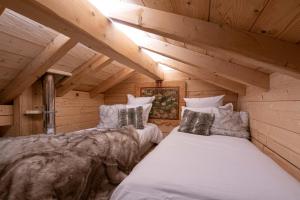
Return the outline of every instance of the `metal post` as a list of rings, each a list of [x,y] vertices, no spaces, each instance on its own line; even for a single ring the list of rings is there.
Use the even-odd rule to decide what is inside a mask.
[[[56,130],[55,119],[55,87],[54,76],[51,74],[48,73],[43,76],[43,99],[44,109],[43,113],[44,133],[46,134],[55,134]]]

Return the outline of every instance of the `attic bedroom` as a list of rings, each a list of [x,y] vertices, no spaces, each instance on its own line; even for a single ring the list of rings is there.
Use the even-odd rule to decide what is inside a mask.
[[[222,200],[300,200],[300,17],[300,0],[66,0],[0,0],[0,199],[7,200],[23,199],[34,200],[52,199],[139,200],[149,199]]]

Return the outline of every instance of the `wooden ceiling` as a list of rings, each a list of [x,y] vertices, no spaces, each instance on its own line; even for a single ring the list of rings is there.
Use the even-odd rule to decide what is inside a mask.
[[[175,17],[179,20],[181,15],[197,19],[196,24],[202,20],[219,24],[221,28],[225,25],[232,28],[239,38],[239,30],[256,33],[285,41],[281,44],[291,44],[293,49],[299,50],[298,45],[300,41],[300,0],[290,0],[286,1],[280,0],[118,0],[155,9],[177,14]],[[150,41],[143,41],[139,46],[169,57],[160,63],[172,65],[174,69],[189,74],[193,71],[194,76],[243,95],[246,91],[246,85],[252,85],[266,89],[269,87],[269,74],[273,72],[272,67],[263,67],[259,62],[236,60],[229,54],[212,51],[204,48],[200,45],[179,40],[175,37],[167,37],[163,34],[158,35],[149,29],[146,33]],[[50,68],[73,73],[73,76],[58,86],[62,94],[70,89],[90,92],[92,97],[106,89],[102,84],[110,86],[117,83],[110,80],[118,77],[122,80],[128,77],[133,71],[129,67],[137,69],[155,79],[160,79],[160,72],[153,68],[153,61],[141,55],[132,56],[135,52],[128,53],[128,44],[134,48],[130,42],[122,46],[121,41],[114,41],[114,33],[108,37],[105,32],[104,39],[109,41],[108,46],[112,44],[112,50],[108,48],[97,46],[83,35],[83,45],[80,40],[67,48],[63,54]],[[74,36],[78,37],[77,33],[68,32],[68,28],[57,28],[56,24],[51,21],[49,25],[58,31],[42,25],[6,8],[0,17],[0,98],[5,88],[14,81],[16,77],[23,73],[27,66],[31,63],[52,44],[58,36],[63,34]],[[122,64],[98,52],[110,53],[120,61],[130,64],[135,59],[139,60],[134,67]],[[299,53],[291,51],[293,55],[278,59],[281,66],[291,58],[296,64],[300,60],[294,57]],[[10,5],[18,11],[18,7],[5,0],[1,1]],[[28,11],[24,11],[29,17],[34,18]],[[88,17],[92,19],[95,15],[83,18],[88,22]],[[269,49],[263,46],[262,48],[266,53]],[[299,74],[299,66],[297,66],[297,79]],[[246,43],[242,43],[241,48],[245,48]],[[276,52],[268,58],[276,55],[281,55]],[[155,18],[155,23],[159,23],[159,19]],[[76,27],[80,31],[80,22]],[[120,46],[119,52],[114,50]],[[101,61],[105,56],[108,60]],[[48,23],[47,18],[42,21]],[[85,5],[84,1],[77,0]],[[269,44],[267,39],[264,44]],[[127,60],[127,56],[132,57]],[[181,34],[185,35],[184,30]],[[12,0],[17,2],[21,0]],[[182,23],[183,27],[187,25]],[[137,54],[143,53],[138,51]],[[187,18],[182,20],[190,20]],[[34,75],[28,72],[29,75]]]
[[[33,60],[38,54],[42,52],[47,45],[59,35],[59,33],[19,14],[8,9],[6,9],[0,18],[0,91],[6,87],[10,81],[11,81],[23,70],[25,66]],[[97,52],[79,43],[69,51],[56,63],[50,68],[68,72],[73,72],[78,67],[98,53]],[[126,67],[115,61],[95,73],[89,73],[84,75],[79,85],[74,89],[82,91],[89,91],[108,78]]]
[[[151,8],[174,13],[207,21],[223,25],[225,24],[235,28],[265,35],[286,41],[299,44],[300,40],[300,0],[119,0],[125,2],[140,5]]]

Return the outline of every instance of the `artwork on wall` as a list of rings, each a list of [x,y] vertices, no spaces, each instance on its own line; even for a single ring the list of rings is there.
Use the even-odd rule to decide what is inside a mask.
[[[140,90],[140,96],[155,96],[155,98],[150,114],[150,119],[159,119],[178,120],[179,118],[179,92],[180,88],[178,87],[141,87]]]

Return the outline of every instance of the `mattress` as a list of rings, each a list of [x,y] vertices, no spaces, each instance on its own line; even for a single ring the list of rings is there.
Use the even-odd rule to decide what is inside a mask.
[[[178,132],[176,127],[162,142],[135,167],[131,173],[116,189],[112,195],[111,200],[139,200],[143,199],[152,200],[181,199],[190,200],[251,200],[300,200],[300,183],[283,170],[272,160],[256,148],[252,143],[245,139],[226,136],[201,136]]]

